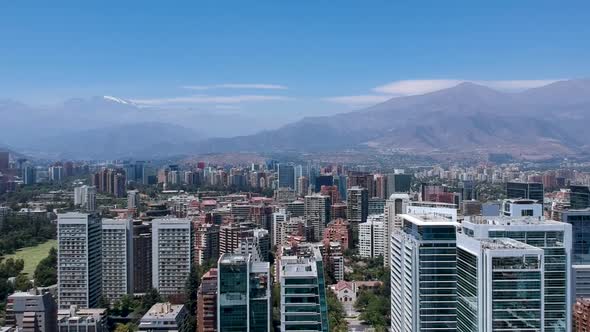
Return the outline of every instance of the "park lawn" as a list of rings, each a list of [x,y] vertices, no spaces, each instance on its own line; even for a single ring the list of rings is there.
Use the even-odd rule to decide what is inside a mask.
[[[45,242],[33,247],[28,247],[17,250],[14,254],[7,255],[4,257],[5,259],[12,258],[22,258],[24,261],[24,266],[23,273],[26,273],[29,278],[33,278],[34,272],[39,262],[43,259],[48,256],[50,248],[57,246],[57,240],[49,240]]]

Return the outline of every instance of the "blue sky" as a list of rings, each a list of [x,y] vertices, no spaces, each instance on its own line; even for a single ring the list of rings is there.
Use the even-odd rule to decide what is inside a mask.
[[[381,1],[146,1],[46,2],[0,1],[0,98],[10,98],[33,104],[53,103],[72,97],[106,95],[133,100],[141,104],[168,107],[193,107],[218,111],[283,115],[287,118],[313,114],[325,114],[362,107],[394,96],[426,92],[464,80],[473,80],[502,89],[509,89],[540,85],[555,79],[590,77],[590,2],[524,1],[429,1],[419,2]]]

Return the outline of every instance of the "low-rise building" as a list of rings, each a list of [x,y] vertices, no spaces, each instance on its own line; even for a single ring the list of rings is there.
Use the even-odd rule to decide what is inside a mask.
[[[76,306],[71,306],[70,309],[62,309],[58,310],[57,321],[57,327],[59,332],[78,332],[82,331],[95,332],[107,332],[107,326],[106,309],[80,309]]]
[[[141,319],[139,325],[139,331],[147,331],[151,332],[160,331],[166,331],[189,332],[189,326],[188,321],[189,315],[184,305],[174,305],[168,302],[164,303],[155,303],[150,309]]]
[[[53,297],[48,293],[40,293],[37,289],[33,289],[27,292],[16,292],[8,297],[6,307],[6,325],[21,328],[27,328],[27,331],[50,332],[56,331],[57,324],[56,320],[57,314],[57,305]]]

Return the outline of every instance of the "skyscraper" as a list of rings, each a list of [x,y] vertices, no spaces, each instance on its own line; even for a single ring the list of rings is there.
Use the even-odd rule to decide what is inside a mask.
[[[148,289],[152,288],[152,244],[151,223],[144,223],[140,221],[134,221],[133,228],[133,279],[134,293],[145,293]]]
[[[126,294],[133,294],[134,287],[133,276],[134,261],[133,236],[133,221],[130,219],[102,219],[102,294],[107,301],[113,302],[119,299]]]
[[[390,263],[391,271],[391,330],[395,332],[444,331],[456,331],[456,229],[460,224],[436,216],[400,214],[402,227],[394,229],[390,239],[391,243]]]
[[[545,286],[543,274],[544,268],[551,268],[544,265],[544,253],[542,249],[511,239],[504,238],[492,239],[474,239],[459,233],[457,240],[457,332],[510,331],[543,331],[544,306],[543,297]]]
[[[385,251],[387,250],[388,233],[387,226],[384,221],[384,217],[383,213],[378,215],[369,215],[369,216],[366,222],[359,224],[359,243],[358,247],[360,256],[366,258],[376,258],[380,256],[384,258],[387,256]]]
[[[307,255],[283,256],[280,259],[280,266],[281,306],[280,310],[281,314],[281,331],[318,331],[329,332],[326,286],[324,279],[324,269],[322,256],[318,248],[313,248],[311,252]]]
[[[186,280],[189,276],[192,256],[193,247],[191,239],[191,223],[189,219],[169,218],[157,218],[152,221],[152,285],[163,295],[173,295],[184,294]]]
[[[301,176],[297,178],[297,192],[296,190],[297,195],[302,196],[306,195],[308,193],[309,187],[309,178],[304,176]]]
[[[490,238],[509,238],[543,249],[545,268],[543,277],[545,288],[543,297],[544,301],[544,323],[545,331],[569,331],[571,324],[571,306],[572,302],[571,291],[572,287],[571,269],[572,229],[570,224],[540,218],[528,217],[515,218],[511,217],[476,217],[466,217],[462,224],[463,234],[479,239]]]
[[[278,188],[290,188],[295,190],[296,186],[295,169],[294,165],[290,164],[284,164],[282,163],[278,165]]]
[[[9,152],[7,151],[0,151],[0,171],[3,170],[5,170],[9,168]]]
[[[312,239],[308,239],[308,241],[321,241],[325,227],[331,220],[331,201],[329,196],[316,194],[305,196],[305,217],[306,221],[311,228],[311,233]]]
[[[22,175],[23,183],[26,185],[31,185],[36,183],[36,168],[27,162],[23,167],[22,170]]]
[[[313,181],[314,188],[313,188],[316,193],[320,191],[322,186],[332,186],[333,184],[333,176],[331,175],[317,175],[319,176],[315,177],[314,182]]]
[[[268,262],[253,262],[249,256],[234,254],[225,254],[220,257],[218,264],[217,331],[222,332],[231,332],[250,331],[269,332],[271,328],[271,319],[272,313],[270,267]]]
[[[219,239],[220,233],[219,226],[215,224],[202,221],[194,224],[195,261],[195,263],[200,265],[215,261],[219,258],[219,250],[220,244]]]
[[[139,191],[137,190],[131,190],[127,191],[127,209],[138,209],[140,204],[140,200]]]
[[[358,224],[366,221],[368,214],[368,192],[366,188],[356,186],[348,189],[347,198],[347,216],[348,220],[351,224],[353,229],[358,229]]]
[[[411,188],[411,180],[412,176],[410,174],[397,173],[393,174],[388,174],[387,176],[388,194],[390,195],[396,193],[406,193],[410,192]]]
[[[92,214],[70,212],[63,214],[58,214],[58,221],[57,237],[58,245],[58,260],[57,264],[58,274],[58,290],[59,308],[68,309],[72,305],[76,305],[81,308],[91,308],[97,305],[102,289],[101,283],[102,279],[101,240],[101,218]]]
[[[539,203],[543,204],[544,200],[544,191],[542,183],[528,182],[506,182],[506,195],[508,199],[515,199],[519,198],[535,200]]]
[[[383,214],[384,212],[386,200],[382,198],[378,197],[373,197],[368,199],[368,215],[375,214]]]
[[[62,181],[64,177],[64,173],[63,168],[62,166],[53,166],[49,167],[49,177],[52,182],[58,183]]]
[[[570,209],[585,209],[590,207],[590,187],[586,186],[576,185],[570,185],[569,190],[570,188]]]
[[[96,188],[93,186],[82,185],[84,186],[74,187],[74,204],[82,209],[87,212],[92,212],[96,210]]]

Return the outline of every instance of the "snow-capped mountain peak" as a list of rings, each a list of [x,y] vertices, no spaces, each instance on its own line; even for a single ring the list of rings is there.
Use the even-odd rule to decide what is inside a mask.
[[[129,101],[119,98],[111,96],[103,96],[104,99],[109,101],[118,103],[126,105],[130,105],[135,106],[135,105],[133,102]]]

